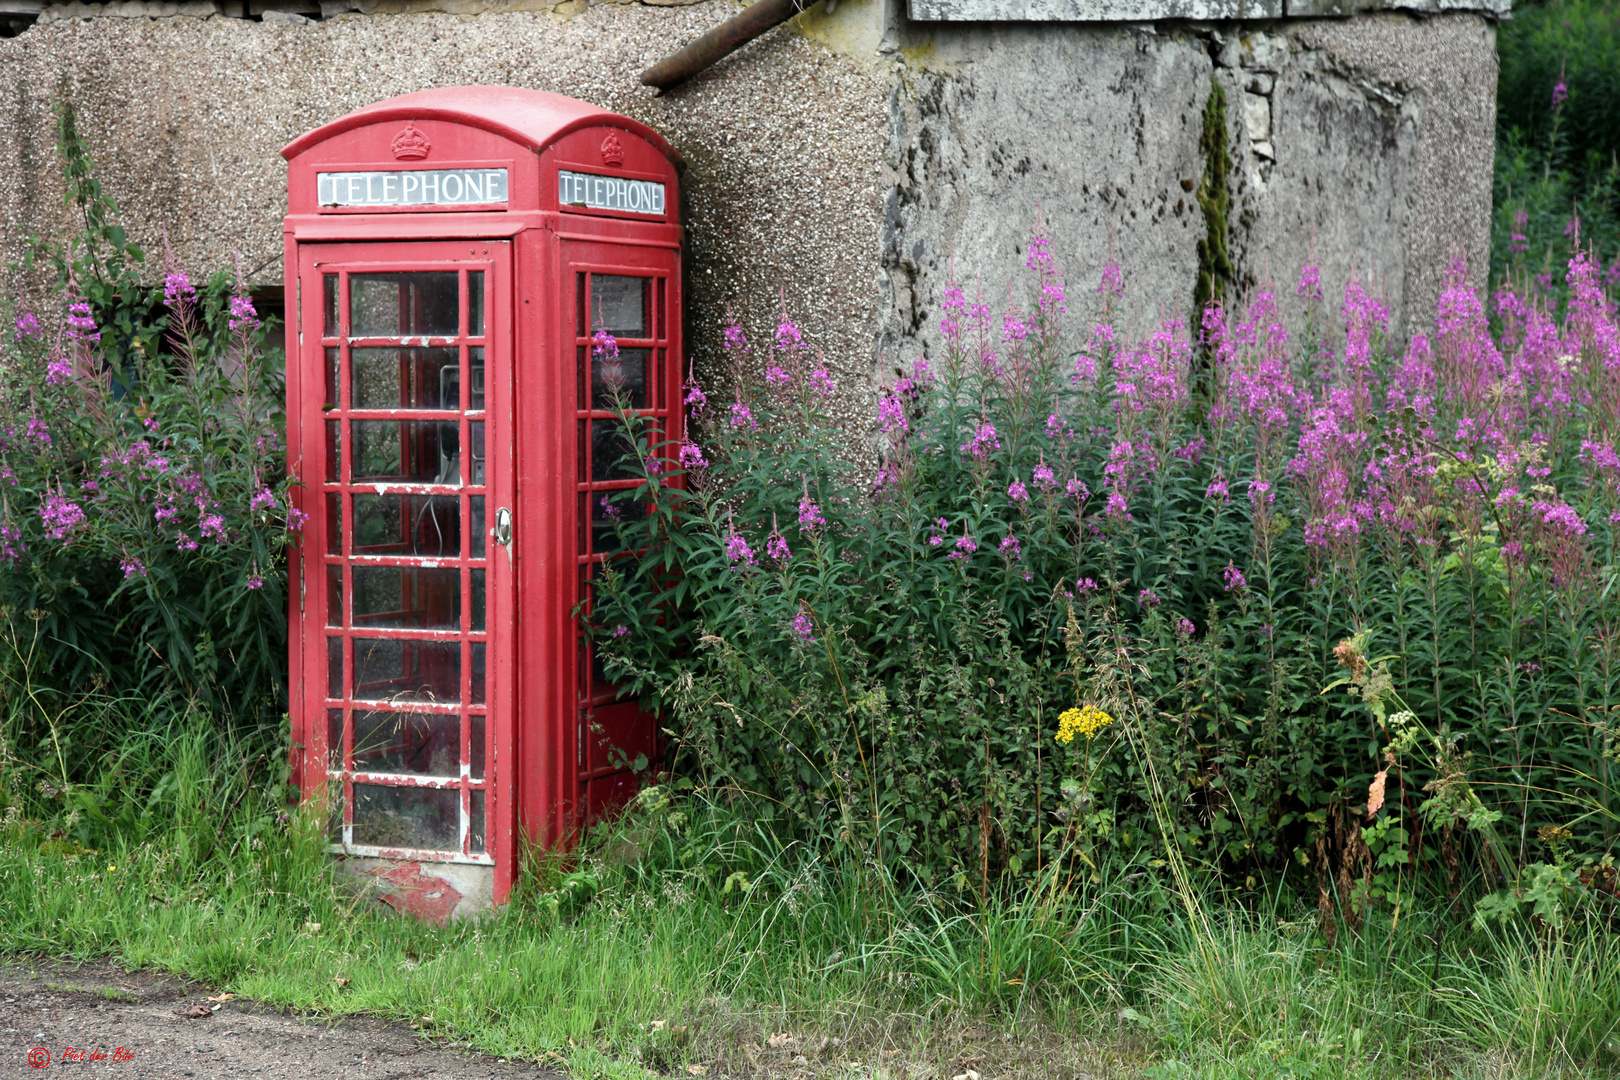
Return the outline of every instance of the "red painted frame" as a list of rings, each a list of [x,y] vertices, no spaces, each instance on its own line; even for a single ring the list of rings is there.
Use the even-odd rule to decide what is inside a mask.
[[[325,493],[341,494],[347,487],[325,480],[325,352],[320,275],[332,269],[407,270],[451,268],[486,271],[487,529],[499,505],[514,510],[509,557],[487,546],[491,610],[487,630],[491,676],[486,857],[467,850],[347,849],[387,857],[493,863],[497,904],[505,901],[515,877],[522,839],[548,848],[567,844],[588,818],[610,810],[634,788],[622,762],[654,747],[652,721],[591,676],[592,660],[573,615],[576,603],[590,601],[583,573],[604,557],[592,549],[582,505],[592,492],[625,485],[595,480],[580,426],[603,418],[579,400],[581,332],[576,324],[576,274],[612,273],[651,278],[655,306],[662,291],[663,330],[623,345],[652,349],[649,409],[670,439],[682,438],[682,238],[677,157],[657,134],[634,121],[560,96],[505,87],[465,87],[408,94],[343,117],[290,144],[286,231],[288,380],[289,468],[300,482],[293,503],[311,518],[290,565],[291,669],[294,779],[308,800],[327,794],[325,698],[325,566],[346,561],[324,553]],[[316,172],[475,167],[509,161],[508,200],[504,207],[448,210],[442,207],[346,209],[339,213],[315,205]],[[558,169],[655,180],[666,185],[663,216],[557,206]],[[408,123],[432,145],[425,160],[397,161],[390,144]],[[455,780],[466,801],[478,786],[465,775]],[[339,769],[344,793],[356,776]],[[471,724],[461,725],[464,754]]]

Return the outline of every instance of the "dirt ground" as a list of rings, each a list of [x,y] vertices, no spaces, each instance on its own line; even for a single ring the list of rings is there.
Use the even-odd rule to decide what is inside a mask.
[[[120,1080],[153,1080],[184,1077],[278,1079],[340,1076],[344,1080],[405,1080],[412,1077],[469,1080],[562,1080],[556,1073],[438,1047],[401,1025],[360,1018],[326,1021],[296,1017],[253,1002],[210,1000],[211,989],[176,978],[146,973],[127,974],[106,964],[71,965],[45,963],[34,965],[0,965],[0,1077],[46,1077],[66,1071],[75,1076],[103,1076]]]

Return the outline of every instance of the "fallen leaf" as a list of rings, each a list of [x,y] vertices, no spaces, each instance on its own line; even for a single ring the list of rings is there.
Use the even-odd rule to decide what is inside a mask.
[[[176,1015],[188,1019],[199,1019],[206,1018],[212,1015],[213,1011],[208,1005],[199,1004],[177,1010]]]
[[[336,985],[340,988],[348,986],[351,982],[351,979],[347,977],[336,977],[335,980]]]
[[[686,1065],[686,1071],[693,1076],[702,1076],[706,1074],[707,1070],[706,1066],[695,1064]]]
[[[951,1078],[951,1080],[980,1080],[980,1074],[971,1068],[958,1075]]]
[[[235,993],[223,993],[219,995],[207,997],[207,1000],[211,1002],[223,1002],[232,1000],[236,998]]]
[[[322,928],[322,924],[311,921],[306,921],[303,927],[305,931],[311,934],[318,934]]]
[[[766,1041],[768,1048],[777,1049],[791,1045],[797,1040],[790,1034],[784,1033],[770,1035]]]
[[[795,1055],[791,1060],[791,1064],[798,1066],[807,1066],[808,1062],[806,1058],[802,1055]]]
[[[662,1031],[667,1025],[667,1020],[656,1020],[649,1023],[649,1030],[653,1032]]]
[[[1388,769],[1377,772],[1369,787],[1367,806],[1367,817],[1369,821],[1373,819],[1379,809],[1383,806],[1385,799],[1385,792]]]

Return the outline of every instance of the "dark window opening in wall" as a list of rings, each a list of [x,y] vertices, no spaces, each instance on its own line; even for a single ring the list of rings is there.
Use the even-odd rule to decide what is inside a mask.
[[[45,5],[43,0],[0,0],[0,38],[9,38],[17,36],[29,28],[43,11]]]

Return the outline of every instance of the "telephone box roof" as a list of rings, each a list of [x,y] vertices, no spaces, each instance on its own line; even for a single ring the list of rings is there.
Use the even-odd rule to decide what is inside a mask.
[[[681,157],[658,133],[635,120],[576,99],[544,91],[500,85],[481,85],[438,88],[406,94],[369,105],[309,132],[287,145],[281,152],[289,160],[324,141],[346,131],[372,123],[405,120],[441,120],[482,128],[539,151],[574,129],[593,126],[611,126],[637,134],[675,164]]]

